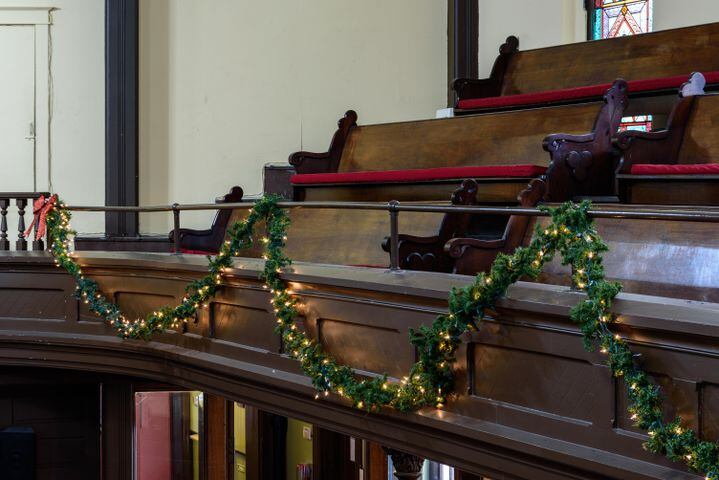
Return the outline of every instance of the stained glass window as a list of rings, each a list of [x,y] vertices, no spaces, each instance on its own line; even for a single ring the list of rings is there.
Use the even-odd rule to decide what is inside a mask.
[[[593,0],[594,6],[590,15],[592,39],[596,40],[651,32],[653,21],[653,0]],[[624,117],[619,130],[631,130],[650,131],[652,127],[652,115],[639,115],[631,117]]]
[[[619,130],[622,131],[628,130],[645,131],[651,131],[652,127],[652,115],[639,115],[635,116],[623,117],[620,126]]]
[[[602,39],[651,32],[653,18],[652,13],[653,4],[652,0],[594,0],[594,7],[592,14],[592,39]]]

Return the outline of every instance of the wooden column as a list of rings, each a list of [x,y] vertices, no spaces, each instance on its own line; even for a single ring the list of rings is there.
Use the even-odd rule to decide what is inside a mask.
[[[368,480],[386,480],[388,477],[388,459],[387,455],[381,446],[381,445],[371,442],[367,442],[368,454],[367,471],[368,469]]]
[[[313,476],[315,480],[330,480],[342,478],[342,479],[353,480],[357,478],[357,473],[351,460],[349,437],[339,433],[319,427],[316,424],[313,428]]]
[[[102,384],[102,479],[107,480],[131,480],[133,476],[132,466],[133,462],[132,442],[134,416],[133,411],[133,392],[131,382],[111,382]]]
[[[391,457],[395,472],[394,474],[397,480],[418,480],[421,476],[424,459],[415,455],[410,454],[389,448],[385,448],[385,452]]]
[[[206,393],[204,397],[205,430],[206,438],[206,462],[207,480],[227,480],[232,470],[228,471],[228,446],[231,446],[231,433],[232,405],[222,397]]]
[[[106,0],[106,149],[105,194],[106,205],[137,205],[139,200],[138,187],[138,0]],[[138,236],[138,217],[136,213],[122,212],[106,213],[106,232],[108,236]]]
[[[287,418],[267,412],[262,411],[254,407],[246,406],[246,475],[248,480],[284,480],[286,467],[286,448]]]
[[[478,78],[478,59],[479,11],[478,0],[448,0],[448,7],[448,106],[453,107],[456,100],[454,92],[451,88],[452,81],[457,78]]]

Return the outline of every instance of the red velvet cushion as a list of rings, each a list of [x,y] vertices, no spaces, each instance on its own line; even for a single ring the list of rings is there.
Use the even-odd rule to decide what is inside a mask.
[[[675,165],[653,164],[637,164],[631,166],[631,174],[636,175],[719,175],[719,164],[687,164]]]
[[[515,95],[462,100],[458,102],[457,109],[482,109],[541,104],[601,96],[610,88],[611,84],[596,85]],[[689,74],[677,76],[638,80],[628,82],[629,93],[632,93],[673,88],[678,88],[689,79]],[[719,83],[719,71],[704,73],[707,84]]]
[[[217,254],[217,252],[213,252],[198,250],[184,249],[184,248],[180,250],[182,254],[186,254],[205,255],[213,255],[213,256]]]
[[[458,102],[457,108],[462,109],[483,109],[540,104],[601,96],[611,87],[611,84],[597,85],[558,90],[554,90],[532,93],[473,99],[465,99]]]
[[[531,178],[539,176],[546,172],[546,167],[534,165],[515,165],[513,166],[486,166],[448,167],[425,169],[420,169],[354,172],[342,173],[297,174],[292,176],[291,182],[296,185],[322,184],[385,183],[404,183],[428,181],[473,178]]]

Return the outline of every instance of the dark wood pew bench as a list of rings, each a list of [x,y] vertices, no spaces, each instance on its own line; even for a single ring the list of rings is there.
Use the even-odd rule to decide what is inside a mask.
[[[356,125],[356,117],[351,111],[340,122],[329,151],[321,154],[301,152],[292,155],[291,160],[300,173],[295,178],[295,197],[305,200],[390,200],[444,202],[451,197],[454,205],[468,205],[482,203],[517,204],[533,206],[543,199],[565,200],[577,195],[604,195],[613,188],[614,162],[611,145],[611,133],[616,131],[626,104],[626,84],[619,80],[607,94],[604,102],[517,113],[480,116],[479,133],[474,117],[362,127]],[[389,245],[383,240],[389,231],[388,212],[312,209],[290,211],[292,222],[288,236],[288,255],[299,260],[337,264],[386,266]],[[446,242],[454,238],[470,237],[494,242],[495,253],[512,250],[526,228],[526,222],[499,217],[495,218],[456,214],[404,214],[400,222],[400,268],[452,272],[454,265],[445,248]],[[231,217],[226,211],[219,213],[212,228],[202,231],[180,230],[183,251],[201,253],[218,251],[228,226],[247,211],[233,212]],[[343,175],[405,175],[402,181],[367,185],[361,182],[342,183]],[[469,165],[464,173],[426,181],[424,175],[432,171],[442,173],[455,170],[459,161],[481,161],[486,155],[489,165]],[[550,152],[551,162],[520,165],[509,164],[505,159],[547,157],[541,147]],[[418,164],[427,168],[386,171],[378,170],[387,164],[405,166]],[[466,134],[485,149],[474,154],[467,140],[461,137]],[[503,134],[491,136],[493,122],[502,122]],[[545,138],[545,132],[565,129],[583,134],[554,134]],[[431,168],[448,160],[455,162],[455,168]],[[331,179],[328,183],[301,181],[319,176]],[[487,176],[475,175],[478,170],[493,172]],[[527,126],[531,121],[531,133],[517,126]],[[326,249],[329,241],[338,248]]]
[[[227,209],[217,210],[217,211],[209,229],[200,230],[185,228],[180,228],[178,232],[180,243],[182,253],[195,254],[214,254],[218,252],[221,245],[225,238],[228,226],[236,221],[241,211],[236,211]],[[228,193],[215,199],[215,203],[219,204],[224,203],[240,203],[243,199],[244,193],[242,188],[238,186],[233,186]],[[175,230],[171,230],[168,235],[170,242],[174,242]]]
[[[666,129],[649,132],[628,131],[619,133],[614,143],[622,153],[616,174],[617,192],[624,203],[672,205],[719,205],[719,94],[680,96],[673,111]]]
[[[499,253],[511,253],[523,243],[531,218],[522,216],[476,215],[461,213],[449,213],[444,216],[437,234],[428,236],[420,236],[404,233],[398,236],[399,267],[403,269],[455,273],[464,271],[462,264],[471,261],[474,267],[482,261],[484,266],[489,266]],[[545,197],[546,185],[542,179],[533,179],[517,197],[518,205],[524,207],[534,207]],[[478,183],[472,179],[467,179],[453,195],[452,205],[477,205],[477,197]],[[389,237],[386,237],[382,246],[385,251],[389,253],[391,249]],[[466,256],[465,251],[469,246],[474,250]]]
[[[350,209],[310,209],[297,208],[289,210],[291,222],[288,234],[286,253],[294,260],[318,263],[385,268],[389,266],[389,213],[385,211]],[[458,237],[489,240],[494,253],[513,251],[526,233],[527,223],[524,217],[511,218],[452,213],[447,214],[433,213],[403,212],[399,218],[399,264],[402,269],[444,272],[452,272],[455,268],[453,259],[447,252],[446,243]],[[234,222],[245,218],[249,210],[218,210],[211,226],[207,230],[179,229],[181,253],[209,255],[217,253],[226,237],[227,228]],[[452,196],[450,204],[460,206],[477,205],[478,183],[468,178]],[[545,182],[534,178],[517,199],[520,205],[528,207],[535,206],[545,195]],[[264,224],[260,222],[257,227],[255,244],[251,249],[241,252],[241,256],[258,258],[262,255],[260,239],[263,235]],[[242,189],[234,187],[228,194],[217,199],[217,203],[238,202],[242,200]],[[170,241],[174,238],[174,230],[168,234]]]
[[[611,137],[616,132],[627,104],[626,83],[618,79],[607,92],[602,102],[442,119],[359,126],[355,112],[350,111],[341,119],[328,151],[323,153],[296,152],[288,159],[298,173],[291,178],[295,200],[370,201],[446,201],[465,179],[474,179],[478,184],[478,197],[482,203],[513,204],[531,179],[542,177],[547,181],[547,199],[562,201],[577,196],[605,195],[613,189],[613,167]],[[548,137],[552,132],[567,132]]]
[[[688,73],[695,71],[704,73],[708,83],[714,88],[719,86],[719,22],[652,33],[550,47],[519,52],[519,40],[512,36],[502,45],[489,79],[456,79],[453,85],[458,97],[456,106],[457,114],[487,110],[512,109],[587,101],[601,97],[613,79],[619,77],[628,81],[628,90],[632,98],[672,93],[684,82]]]

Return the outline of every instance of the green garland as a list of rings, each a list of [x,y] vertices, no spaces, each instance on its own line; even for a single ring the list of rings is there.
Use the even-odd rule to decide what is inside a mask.
[[[699,440],[693,430],[683,428],[679,418],[669,423],[663,422],[659,389],[635,361],[626,341],[608,327],[616,320],[611,311],[612,302],[621,289],[620,284],[605,281],[601,253],[607,250],[587,214],[589,203],[575,204],[567,203],[556,209],[544,209],[551,214],[552,222],[547,228],[537,227],[535,237],[527,247],[518,248],[513,255],[498,255],[488,274],[480,273],[471,286],[451,290],[448,314],[439,315],[432,324],[411,332],[411,342],[417,349],[420,358],[400,382],[391,381],[385,376],[359,379],[350,367],[339,364],[297,326],[295,319],[299,316],[298,301],[281,277],[282,271],[292,262],[283,252],[289,220],[287,213],[277,206],[278,197],[265,197],[257,202],[247,218],[231,226],[225,243],[216,257],[208,257],[209,274],[188,284],[182,303],[174,307],[165,307],[148,315],[145,319],[130,320],[123,316],[118,306],[108,301],[96,282],[85,277],[69,250],[70,236],[74,234],[69,225],[71,214],[58,201],[47,217],[51,251],[57,264],[74,277],[77,283],[77,296],[89,306],[90,310],[109,321],[122,337],[147,339],[155,332],[177,327],[195,316],[198,309],[204,307],[222,286],[224,272],[233,265],[233,257],[252,244],[255,225],[260,220],[266,220],[267,236],[263,238],[265,267],[261,276],[277,318],[276,332],[282,337],[285,351],[300,363],[304,372],[318,391],[316,398],[333,393],[351,401],[357,408],[375,411],[387,406],[405,412],[428,406],[442,408],[453,386],[452,368],[462,333],[478,328],[477,324],[511,285],[523,277],[536,278],[544,265],[558,252],[564,264],[573,266],[573,284],[588,295],[571,310],[570,318],[581,327],[585,349],[590,350],[598,344],[614,376],[624,378],[630,403],[629,409],[636,426],[647,431],[650,438],[644,445],[651,452],[663,454],[672,461],[684,461],[691,470],[704,472],[707,480],[719,480],[719,447],[716,443]]]

